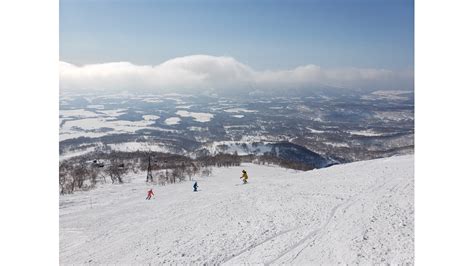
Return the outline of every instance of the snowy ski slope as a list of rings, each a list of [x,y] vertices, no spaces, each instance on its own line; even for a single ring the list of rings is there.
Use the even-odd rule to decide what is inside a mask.
[[[121,185],[106,184],[94,190],[60,197],[60,264],[169,264],[297,264],[368,264],[403,263],[413,264],[414,237],[413,232],[414,215],[413,198],[414,160],[413,155],[403,156],[353,163],[307,172],[298,172],[275,167],[247,164],[240,167],[215,168],[212,177],[198,179],[199,192],[192,192],[192,182],[154,187],[155,199],[145,201],[146,192],[150,185],[145,184],[145,174],[131,177],[131,182]],[[239,176],[244,167],[249,173],[249,184],[241,186]]]

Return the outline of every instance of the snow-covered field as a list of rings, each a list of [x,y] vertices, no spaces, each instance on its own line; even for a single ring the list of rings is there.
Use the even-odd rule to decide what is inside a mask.
[[[383,136],[383,134],[381,133],[374,132],[374,131],[370,129],[368,130],[356,130],[348,131],[348,133],[352,135],[365,136],[373,137],[376,136]]]
[[[308,265],[323,264],[327,265],[344,264],[413,264],[414,237],[413,232],[413,196],[414,160],[412,155],[404,156],[353,163],[307,172],[297,172],[276,167],[246,164],[239,167],[215,168],[211,177],[199,179],[199,192],[192,192],[192,183],[188,182],[160,187],[154,186],[156,196],[150,201],[145,200],[147,189],[152,186],[145,184],[145,174],[130,177],[129,182],[122,185],[105,184],[94,190],[60,197],[60,264],[157,264],[161,263],[182,264],[281,264]],[[240,185],[240,170],[247,169],[250,177],[248,185]]]
[[[312,133],[321,134],[326,132],[322,130],[316,130],[309,127],[306,127],[306,129],[307,129]]]
[[[60,141],[81,137],[92,137],[90,138],[100,137],[108,135],[119,134],[133,133],[141,129],[148,129],[150,125],[154,124],[154,120],[159,118],[159,116],[150,115],[142,117],[145,119],[141,121],[134,121],[118,120],[117,117],[121,115],[125,114],[126,109],[96,110],[98,112],[94,112],[83,109],[74,109],[72,110],[60,110],[59,124],[60,126]],[[153,129],[158,130],[154,126]]]
[[[172,152],[176,152],[176,149],[171,149],[165,144],[158,142],[148,142],[120,142],[108,144],[104,144],[99,142],[88,144],[84,147],[80,146],[73,150],[67,150],[62,152],[59,157],[60,161],[66,160],[76,156],[80,156],[88,153],[103,149],[109,149],[115,151],[129,152],[142,151],[149,151],[169,153]],[[163,131],[173,132],[173,130],[162,129],[158,128]]]
[[[346,143],[332,142],[322,142],[325,144],[329,146],[336,147],[343,147],[347,148],[350,146]]]
[[[414,114],[412,113],[403,112],[387,111],[378,111],[377,113],[376,111],[374,117],[381,120],[401,121],[410,121],[414,120]]]
[[[190,112],[183,110],[179,110],[175,113],[178,115],[182,117],[192,117],[195,121],[200,122],[208,122],[215,116],[212,114],[208,113]]]
[[[382,99],[391,100],[407,100],[409,95],[412,93],[410,91],[394,90],[382,90],[380,91],[376,91],[362,97],[361,98],[365,100],[378,100]]]
[[[89,137],[99,137],[107,135],[123,133],[133,133],[138,130],[143,129],[151,128],[150,125],[154,124],[154,121],[146,120],[136,121],[114,120],[108,117],[99,117],[95,118],[87,118],[75,120],[66,121],[60,129],[60,140],[63,140],[80,137],[80,136]]]
[[[251,154],[258,155],[262,155],[267,152],[271,152],[272,148],[268,142],[257,143],[247,142],[223,141],[215,141],[208,144],[206,148],[210,153],[210,154],[215,155],[221,153],[232,154],[236,153],[239,155],[246,155]]]
[[[151,121],[156,120],[160,118],[160,116],[154,115],[144,115],[142,116],[144,120],[146,120]]]
[[[233,113],[249,113],[258,112],[255,110],[251,110],[243,108],[230,108],[232,109],[228,109],[224,110],[224,112]]]
[[[145,151],[149,151],[160,152],[169,153],[170,149],[165,145],[160,143],[140,142],[121,142],[123,143],[119,143],[107,144],[107,145],[111,150],[118,151],[126,152]]]
[[[164,122],[165,124],[170,125],[176,125],[180,123],[181,119],[178,117],[169,117],[171,118],[167,118]]]

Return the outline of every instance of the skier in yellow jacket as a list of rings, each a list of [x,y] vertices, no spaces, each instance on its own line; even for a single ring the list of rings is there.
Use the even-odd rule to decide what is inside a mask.
[[[244,170],[242,170],[242,176],[239,178],[243,179],[243,183],[246,184],[247,182],[248,176],[246,171]]]

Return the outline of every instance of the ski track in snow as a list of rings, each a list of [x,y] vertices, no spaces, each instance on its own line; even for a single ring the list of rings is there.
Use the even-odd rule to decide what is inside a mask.
[[[198,179],[200,192],[192,192],[192,181],[160,187],[154,186],[155,198],[145,202],[146,192],[150,185],[144,183],[146,174],[132,176],[127,184],[119,185],[104,184],[94,190],[60,197],[60,264],[67,264],[171,264],[340,264],[413,264],[414,237],[413,232],[413,155],[402,156],[348,164],[307,172],[300,172],[274,167],[245,164],[240,167],[215,168],[211,177]],[[244,168],[249,172],[249,184],[237,186],[240,182],[240,171]]]

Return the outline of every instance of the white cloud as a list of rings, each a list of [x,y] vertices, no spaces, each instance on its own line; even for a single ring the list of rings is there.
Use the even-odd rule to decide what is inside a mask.
[[[413,89],[413,71],[395,71],[383,69],[369,69],[351,68],[327,69],[314,65],[301,66],[288,70],[275,70],[257,71],[231,57],[220,57],[205,55],[193,55],[184,57],[174,58],[156,66],[144,65],[137,65],[127,62],[117,62],[77,66],[60,61],[60,84],[61,90],[151,90],[161,92],[187,92],[212,91],[218,93],[242,91],[249,92],[256,90],[304,88],[318,87],[324,85],[349,88],[408,89]]]

